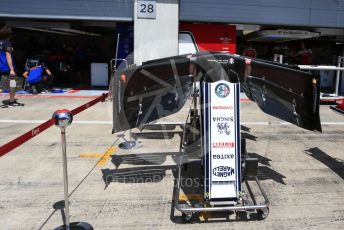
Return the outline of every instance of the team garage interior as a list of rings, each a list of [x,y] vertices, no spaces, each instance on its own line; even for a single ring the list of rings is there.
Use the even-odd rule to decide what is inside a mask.
[[[116,43],[117,38],[116,33],[117,24],[115,22],[61,21],[18,20],[13,21],[4,21],[8,26],[12,27],[13,31],[12,41],[15,51],[15,63],[17,75],[23,73],[27,59],[34,59],[38,58],[43,61],[55,77],[53,86],[64,87],[91,87],[106,86],[111,72],[110,61],[115,57]],[[92,79],[92,75],[96,75],[98,79]]]
[[[127,60],[129,64],[133,63],[133,22],[62,20],[49,21],[45,20],[14,19],[1,21],[14,29],[12,40],[15,50],[15,61],[17,74],[24,73],[25,65],[28,58],[40,58],[49,68],[55,77],[52,86],[59,87],[87,88],[92,87],[107,87],[111,74],[115,65],[121,63],[112,61],[115,57]],[[196,47],[194,51],[199,50],[209,50],[226,51],[244,54],[248,50],[253,49],[257,58],[279,61],[290,64],[305,64],[294,55],[300,50],[300,44],[304,43],[312,52],[311,65],[337,65],[338,56],[343,56],[344,31],[340,29],[294,27],[233,24],[186,23],[181,22],[179,28],[180,32],[190,32],[192,38],[183,42],[196,43],[189,46]],[[329,92],[333,91],[335,76],[335,71],[322,71],[323,79],[323,88]],[[179,54],[184,52],[179,45]],[[231,47],[224,49],[230,43]],[[186,50],[192,52],[192,48]]]

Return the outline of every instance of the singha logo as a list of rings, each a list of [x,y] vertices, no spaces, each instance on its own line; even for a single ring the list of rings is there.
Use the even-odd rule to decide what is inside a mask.
[[[218,122],[217,127],[219,134],[224,134],[229,135],[231,132],[230,128],[228,124],[229,123],[223,122]]]

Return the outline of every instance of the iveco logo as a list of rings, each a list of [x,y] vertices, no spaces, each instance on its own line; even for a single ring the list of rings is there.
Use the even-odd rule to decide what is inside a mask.
[[[215,89],[215,93],[218,97],[223,98],[227,97],[229,95],[230,91],[229,86],[223,83],[221,83],[217,85]]]
[[[211,171],[213,171],[213,175],[219,177],[228,177],[235,174],[235,170],[231,167],[227,166],[219,166],[215,168]]]

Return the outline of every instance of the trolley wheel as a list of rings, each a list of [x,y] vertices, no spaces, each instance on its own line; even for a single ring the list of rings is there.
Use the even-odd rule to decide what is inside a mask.
[[[241,141],[241,149],[240,149],[242,157],[243,156],[247,156],[246,142],[246,138],[242,138]]]
[[[184,223],[189,223],[193,221],[195,217],[195,214],[194,213],[190,213],[188,214],[182,213],[182,218]]]
[[[261,209],[257,210],[258,218],[259,220],[263,220],[267,218],[269,213],[269,207],[268,207],[264,209]]]

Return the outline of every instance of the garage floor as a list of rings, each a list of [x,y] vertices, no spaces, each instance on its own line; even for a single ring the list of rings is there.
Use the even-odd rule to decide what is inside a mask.
[[[241,103],[242,109],[242,128],[247,139],[247,151],[259,159],[259,177],[270,200],[270,213],[267,219],[260,221],[253,215],[248,214],[237,218],[233,215],[205,215],[191,224],[183,224],[180,213],[173,208],[174,171],[179,153],[180,132],[178,128],[167,133],[156,133],[140,134],[138,130],[132,130],[140,142],[139,148],[131,150],[122,150],[117,147],[124,140],[116,134],[111,134],[112,126],[112,102],[99,103],[74,117],[74,122],[67,130],[67,146],[70,196],[71,200],[71,221],[85,221],[92,224],[95,229],[270,229],[344,229],[344,116],[333,112],[328,105],[321,105],[321,118],[323,125],[323,133],[316,133],[304,130],[264,114],[254,103],[245,100]],[[63,198],[62,165],[60,138],[60,129],[52,127],[41,134],[4,156],[0,158],[0,225],[2,229],[51,229],[63,224],[63,213],[60,202]],[[73,109],[92,99],[85,97],[24,97],[19,100],[27,105],[23,107],[0,109],[0,146],[49,119],[55,110],[64,108]],[[163,119],[163,121],[184,122],[188,108],[186,107],[179,113]],[[6,100],[8,95],[1,95],[0,100]],[[186,195],[181,194],[180,199],[185,199]]]

